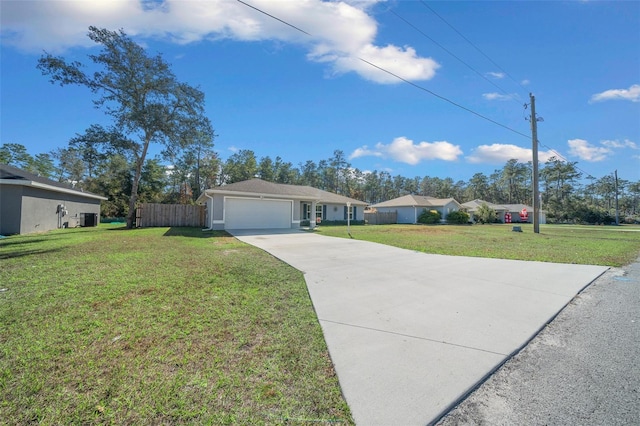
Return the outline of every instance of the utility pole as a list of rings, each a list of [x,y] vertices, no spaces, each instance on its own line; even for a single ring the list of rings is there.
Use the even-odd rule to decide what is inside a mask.
[[[540,203],[539,192],[538,173],[538,151],[537,128],[537,119],[535,111],[535,97],[530,92],[531,112],[532,145],[533,161],[533,177],[532,181],[533,185],[533,225],[534,233],[539,233],[539,225]]]
[[[616,209],[615,216],[615,221],[617,227],[619,224],[619,213],[618,192],[618,178],[617,171],[616,169],[614,174],[615,176],[615,211]]]

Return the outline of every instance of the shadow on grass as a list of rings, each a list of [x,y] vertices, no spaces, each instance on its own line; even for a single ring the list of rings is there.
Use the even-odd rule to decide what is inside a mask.
[[[179,237],[202,238],[228,237],[231,235],[224,231],[214,231],[204,230],[198,227],[170,227],[162,236],[168,237],[181,236]]]
[[[72,233],[83,232],[81,231],[72,231],[59,229],[61,230],[52,230],[45,232],[29,234],[16,234],[0,239],[0,248],[11,246],[19,246],[31,244],[44,243],[54,241],[58,241],[70,238]]]
[[[201,238],[229,237],[232,236],[225,231],[212,231],[204,230],[199,227],[171,227],[162,235],[166,237],[178,237]],[[129,231],[133,232],[151,228],[138,228],[128,229],[125,227],[119,227],[107,229],[109,231]],[[162,226],[157,228],[163,228]]]
[[[53,248],[51,249],[35,249],[27,250],[21,249],[0,253],[0,260],[3,260],[15,258],[24,257],[32,255],[40,255],[48,253],[52,253],[64,250],[60,248]]]
[[[0,240],[0,247],[18,246],[22,245],[39,243],[42,242],[49,241],[50,239],[42,237],[36,238],[24,238],[8,239],[10,238]]]

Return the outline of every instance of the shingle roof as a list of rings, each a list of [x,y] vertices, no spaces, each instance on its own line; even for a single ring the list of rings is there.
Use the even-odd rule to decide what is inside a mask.
[[[519,212],[523,209],[525,209],[528,211],[533,212],[533,208],[531,206],[523,204],[503,204],[503,205],[508,211],[513,212]]]
[[[498,211],[505,211],[509,210],[505,206],[494,204],[480,199],[476,199],[465,203],[460,204],[467,210],[473,212],[477,210],[481,205],[485,204],[492,209]]]
[[[416,195],[407,195],[390,200],[370,206],[374,208],[383,207],[442,207],[452,202],[459,204],[455,199],[451,198],[441,199],[432,197]]]
[[[493,209],[498,211],[519,212],[523,209],[525,209],[528,211],[533,211],[533,208],[531,206],[524,204],[502,204],[498,205],[480,199],[476,199],[462,204],[468,211],[474,211],[484,203]]]
[[[5,164],[0,164],[0,180],[4,180],[6,182],[15,182],[20,184],[43,187],[47,189],[60,192],[73,193],[91,198],[108,199],[99,195],[76,189],[67,183],[59,182],[46,178],[24,170]],[[36,182],[36,185],[31,184]]]
[[[6,164],[0,164],[0,179],[18,180],[31,181],[49,185],[69,189],[74,189],[71,185],[64,183],[55,181],[32,173]]]
[[[227,192],[253,194],[270,195],[275,196],[301,198],[312,200],[316,200],[323,203],[342,204],[349,202],[355,205],[367,205],[367,203],[362,201],[325,191],[309,186],[282,184],[270,182],[256,178],[208,189],[205,192],[210,194]],[[198,202],[204,202],[203,195],[198,200]]]

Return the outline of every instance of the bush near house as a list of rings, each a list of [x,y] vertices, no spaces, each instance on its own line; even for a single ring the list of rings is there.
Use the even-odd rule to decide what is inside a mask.
[[[446,219],[447,223],[452,224],[466,224],[470,221],[470,216],[467,212],[463,211],[456,211],[449,213],[446,217]]]
[[[478,209],[475,215],[476,221],[483,224],[491,223],[495,223],[497,216],[495,211],[484,202]]]
[[[441,215],[438,211],[434,210],[427,211],[429,210],[424,209],[422,213],[419,215],[418,219],[418,223],[427,224],[433,224],[440,223],[441,219]]]

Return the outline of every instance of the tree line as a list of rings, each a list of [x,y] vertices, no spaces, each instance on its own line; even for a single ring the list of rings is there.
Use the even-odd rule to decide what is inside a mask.
[[[316,162],[311,160],[295,165],[278,156],[274,159],[267,156],[258,159],[252,150],[239,150],[223,162],[213,149],[214,131],[209,119],[204,115],[204,95],[199,89],[179,81],[161,55],[151,56],[123,32],[90,27],[87,36],[101,47],[101,53],[88,55],[95,72],[85,73],[86,64],[45,53],[39,60],[37,67],[54,84],[83,86],[94,95],[93,104],[111,118],[110,126],[92,125],[69,140],[67,146],[32,156],[22,144],[6,143],[0,146],[0,161],[108,198],[101,206],[102,217],[125,217],[129,228],[134,225],[135,206],[140,202],[171,203],[193,203],[205,189],[257,177],[271,182],[311,186],[374,204],[408,194],[454,199],[460,202],[480,199],[497,204],[532,204],[532,166],[513,159],[489,175],[477,173],[468,181],[426,176],[406,177],[382,171],[364,171],[352,167],[343,151],[335,150],[332,157]],[[617,184],[610,174],[599,179],[582,175],[575,164],[552,157],[540,170],[542,209],[546,211],[548,220],[605,223],[611,221],[617,194],[621,216],[631,221],[639,219],[640,183],[619,179]],[[162,146],[161,154],[148,159],[151,144]]]
[[[353,167],[342,150],[335,150],[332,157],[315,162],[311,160],[295,165],[280,158],[258,157],[250,150],[239,150],[225,161],[221,160],[211,145],[196,145],[170,153],[171,166],[164,165],[166,160],[159,156],[148,160],[143,167],[139,183],[138,202],[171,203],[193,203],[205,189],[257,177],[275,183],[310,186],[374,204],[409,194],[456,199],[459,203],[479,199],[496,204],[532,204],[532,164],[510,160],[490,174],[476,173],[468,181],[426,176],[406,177],[382,171],[365,172]],[[55,180],[73,184],[76,188],[106,196],[110,199],[102,204],[102,215],[108,217],[126,217],[133,178],[131,165],[125,156],[111,152],[86,139],[86,133],[71,139],[67,147],[31,156],[23,145],[7,144],[0,146],[0,162],[13,165]],[[615,178],[611,174],[597,179],[592,177],[584,178],[574,163],[551,158],[540,167],[541,205],[549,221],[563,222],[608,223],[615,219]],[[621,219],[631,222],[640,219],[640,183],[618,178],[618,202]]]

